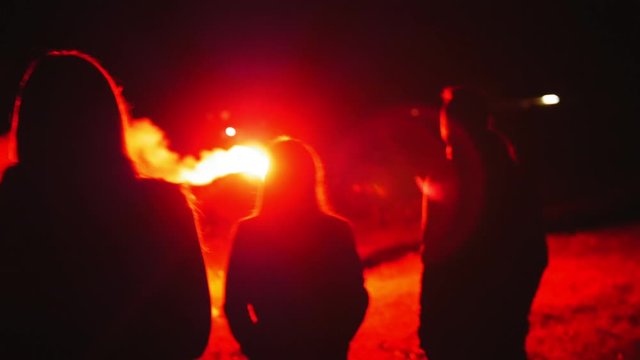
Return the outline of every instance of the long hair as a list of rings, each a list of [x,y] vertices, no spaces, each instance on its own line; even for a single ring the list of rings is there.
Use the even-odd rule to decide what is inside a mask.
[[[23,75],[12,113],[11,150],[12,161],[27,164],[46,164],[61,168],[61,172],[72,170],[79,173],[90,171],[102,173],[117,170],[134,174],[134,169],[128,160],[125,148],[124,130],[129,120],[127,106],[121,94],[121,90],[110,75],[93,57],[75,50],[61,50],[49,52],[31,63]]]
[[[312,147],[300,140],[284,136],[276,139],[269,148],[271,159],[270,166],[266,176],[257,201],[256,211],[261,214],[280,214],[284,213],[293,214],[308,211],[318,211],[333,214],[326,195],[325,176],[324,168],[319,156]]]

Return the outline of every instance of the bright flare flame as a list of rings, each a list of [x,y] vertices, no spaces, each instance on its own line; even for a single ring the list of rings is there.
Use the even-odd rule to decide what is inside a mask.
[[[230,137],[234,137],[237,133],[236,129],[233,127],[227,127],[225,130],[225,134]]]
[[[139,174],[144,177],[155,178],[160,178],[173,183],[185,183],[193,185],[204,185],[212,182],[218,178],[231,174],[242,173],[263,179],[269,166],[269,159],[264,151],[256,147],[237,145],[227,150],[219,148],[202,151],[198,159],[192,156],[182,157],[169,148],[169,143],[164,132],[148,119],[137,119],[132,121],[126,131],[126,142],[127,150]]]
[[[218,178],[229,174],[238,173],[243,173],[261,178],[264,178],[268,167],[268,159],[262,151],[251,147],[238,145],[233,147],[226,151],[221,149],[215,149],[211,151],[203,151],[201,154],[201,160],[197,162],[193,168],[188,168],[182,169],[180,175],[185,181],[194,185],[202,185],[207,184]]]
[[[546,94],[541,97],[540,100],[543,105],[554,105],[559,103],[560,101],[560,99],[558,95],[554,94]]]

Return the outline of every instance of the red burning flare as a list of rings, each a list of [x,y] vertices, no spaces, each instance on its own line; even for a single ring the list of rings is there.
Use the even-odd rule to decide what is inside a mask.
[[[131,122],[125,133],[127,152],[134,163],[139,174],[144,177],[160,178],[173,183],[184,183],[194,185],[202,185],[210,183],[216,179],[234,173],[242,173],[263,179],[269,166],[269,160],[265,152],[258,147],[252,146],[236,145],[227,150],[217,148],[201,151],[199,158],[191,156],[183,157],[170,149],[168,141],[163,131],[155,125],[148,119],[137,119]]]
[[[210,183],[216,179],[230,174],[242,173],[263,179],[269,166],[269,158],[262,149],[256,146],[236,145],[227,150],[220,148],[214,148],[202,151],[198,158],[191,156],[182,156],[170,149],[166,134],[148,119],[132,119],[126,102],[122,94],[122,88],[118,86],[106,69],[94,58],[84,53],[74,50],[59,50],[49,52],[46,56],[72,56],[80,58],[92,64],[104,77],[108,83],[115,97],[120,114],[124,131],[123,136],[126,149],[122,149],[133,162],[139,176],[151,178],[157,178],[174,183],[194,185],[204,185]],[[0,138],[0,148],[6,147],[7,156],[0,161],[0,173],[10,164],[19,161],[15,142],[23,91],[39,61],[34,61],[30,65],[21,79],[19,92],[13,107],[11,132],[7,138]]]

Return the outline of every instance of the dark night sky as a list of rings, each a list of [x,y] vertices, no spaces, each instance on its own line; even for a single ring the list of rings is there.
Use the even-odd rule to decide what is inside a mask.
[[[632,185],[638,182],[636,137],[640,126],[638,48],[640,17],[628,4],[599,2],[575,4],[547,0],[531,2],[404,1],[385,6],[374,2],[347,5],[324,2],[316,5],[294,2],[268,6],[261,2],[178,2],[172,5],[146,5],[133,1],[118,6],[108,1],[84,2],[53,1],[44,8],[35,1],[12,1],[2,4],[2,113],[7,113],[21,65],[40,48],[69,47],[84,49],[98,57],[124,85],[135,116],[150,116],[169,133],[177,149],[192,152],[212,141],[212,115],[230,109],[238,122],[248,118],[266,124],[279,120],[306,130],[300,132],[330,138],[336,131],[367,120],[376,113],[395,106],[436,104],[438,92],[444,84],[467,83],[480,85],[497,98],[518,98],[554,92],[562,96],[561,105],[553,109],[540,109],[510,115],[517,132],[526,139],[542,173],[542,181],[559,193],[572,189],[581,194],[618,187],[620,181]]]

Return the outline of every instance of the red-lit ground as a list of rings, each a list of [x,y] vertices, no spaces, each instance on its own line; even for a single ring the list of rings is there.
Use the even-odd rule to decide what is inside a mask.
[[[548,237],[550,249],[550,263],[532,310],[532,327],[528,342],[528,349],[531,359],[640,359],[640,224],[571,234],[553,234]],[[415,332],[417,325],[419,283],[421,268],[419,257],[416,253],[409,253],[401,258],[366,270],[366,285],[370,292],[371,302],[366,318],[352,345],[350,359],[417,359],[424,358],[419,349]],[[223,273],[219,270],[224,246],[220,243],[211,247],[218,255],[209,254],[210,273],[213,287],[214,319],[211,340],[203,359],[242,359],[237,345],[230,334],[224,318],[220,312]]]

